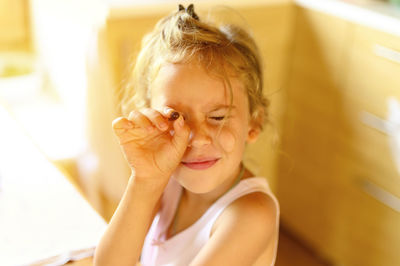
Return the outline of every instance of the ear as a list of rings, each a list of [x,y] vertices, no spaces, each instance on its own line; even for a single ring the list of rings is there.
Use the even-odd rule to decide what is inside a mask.
[[[252,143],[256,142],[256,141],[258,138],[261,131],[260,129],[257,129],[253,128],[255,129],[250,129],[248,133],[247,139],[247,143]]]
[[[258,108],[250,119],[248,132],[247,137],[247,143],[254,143],[258,138],[260,134],[262,129],[262,125],[264,116],[264,111],[262,108]]]

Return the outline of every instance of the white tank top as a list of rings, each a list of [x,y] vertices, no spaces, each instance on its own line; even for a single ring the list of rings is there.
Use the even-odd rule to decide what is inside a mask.
[[[275,203],[277,212],[276,221],[276,234],[279,229],[279,204],[276,198],[270,190],[267,180],[262,177],[253,177],[242,180],[234,187],[219,199],[193,224],[189,227],[166,240],[167,231],[173,219],[182,189],[180,185],[175,179],[171,178],[169,183],[166,188],[162,197],[161,206],[160,210],[155,217],[147,235],[142,249],[141,262],[142,266],[159,266],[163,265],[174,266],[187,266],[192,261],[209,239],[212,227],[217,218],[228,205],[240,197],[253,192],[262,192],[270,196]],[[277,248],[277,237],[274,249],[274,258],[271,266],[275,263]]]

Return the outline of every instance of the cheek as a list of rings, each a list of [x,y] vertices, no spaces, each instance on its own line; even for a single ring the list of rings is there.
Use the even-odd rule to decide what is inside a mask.
[[[218,142],[223,150],[225,151],[223,152],[229,153],[233,151],[237,142],[237,138],[235,136],[231,131],[227,130],[222,130],[220,133],[219,137],[218,135]]]

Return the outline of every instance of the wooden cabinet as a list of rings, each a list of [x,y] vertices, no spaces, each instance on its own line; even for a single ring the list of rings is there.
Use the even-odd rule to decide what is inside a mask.
[[[361,159],[357,160],[352,160],[341,155],[338,159],[340,164],[336,182],[334,185],[335,189],[335,207],[332,211],[332,219],[334,222],[335,241],[330,256],[335,261],[339,262],[343,265],[382,265],[393,266],[397,265],[400,260],[398,249],[400,242],[400,218],[399,209],[395,210],[386,204],[391,203],[395,203],[390,198],[390,191],[382,189],[378,184],[370,179],[374,177],[376,171],[375,165],[371,165]],[[387,177],[382,174],[379,177],[384,180]]]
[[[346,81],[344,87],[341,107],[347,117],[347,127],[336,138],[332,138],[339,148],[337,154],[337,175],[335,181],[342,196],[338,198],[336,225],[337,231],[340,241],[337,245],[338,258],[347,265],[398,265],[400,258],[398,251],[400,244],[400,176],[393,157],[391,149],[390,135],[381,132],[362,119],[366,115],[386,120],[388,116],[388,99],[393,98],[400,102],[400,62],[393,61],[392,54],[400,54],[400,38],[354,24],[354,30],[348,54],[348,64],[345,70]]]
[[[280,160],[278,183],[278,197],[280,201],[282,222],[300,236],[312,247],[323,255],[328,254],[333,247],[334,227],[331,210],[335,206],[334,197],[334,190],[331,184],[335,177],[335,170],[333,162],[332,144],[329,139],[329,134],[335,126],[331,122],[337,115],[337,107],[340,99],[343,82],[340,72],[348,38],[349,25],[346,21],[298,7],[296,15],[296,23],[293,53],[287,90],[288,94],[287,110],[282,133],[282,151],[288,155]],[[332,32],[328,36],[325,32]]]
[[[400,58],[397,62],[390,58],[391,53],[400,55],[400,37],[393,36],[364,27],[356,25],[354,29],[353,41],[349,53],[349,60],[346,72],[346,82],[343,93],[342,108],[352,123],[347,126],[347,130],[340,137],[352,151],[354,158],[365,163],[368,167],[370,175],[369,179],[400,198],[400,176],[395,164],[390,147],[390,135],[374,128],[373,123],[365,121],[369,116],[386,121],[388,117],[388,100],[392,98],[400,102]]]
[[[399,79],[400,73],[400,38],[384,33],[357,25],[354,29],[353,41],[349,55],[349,70],[346,74],[347,78],[346,95],[354,103],[356,108],[362,108],[384,118],[387,114],[387,101],[388,97],[396,97],[399,101],[400,97],[400,83]]]
[[[388,114],[388,98],[393,97],[400,101],[400,63],[387,58],[400,51],[400,38],[386,34],[321,13],[298,8],[293,53],[288,82],[288,99],[282,139],[282,150],[288,155],[279,163],[278,196],[281,206],[282,222],[302,238],[323,257],[339,265],[398,265],[400,258],[398,251],[400,244],[400,177],[392,156],[389,136],[365,123],[365,118],[386,119]]]

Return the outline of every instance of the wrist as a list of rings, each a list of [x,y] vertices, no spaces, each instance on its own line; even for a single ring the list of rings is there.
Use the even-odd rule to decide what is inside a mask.
[[[168,176],[146,177],[138,175],[136,175],[133,170],[129,179],[128,186],[129,187],[133,187],[138,188],[139,193],[145,193],[145,194],[149,193],[153,195],[155,195],[162,194],[169,180],[169,176]]]

